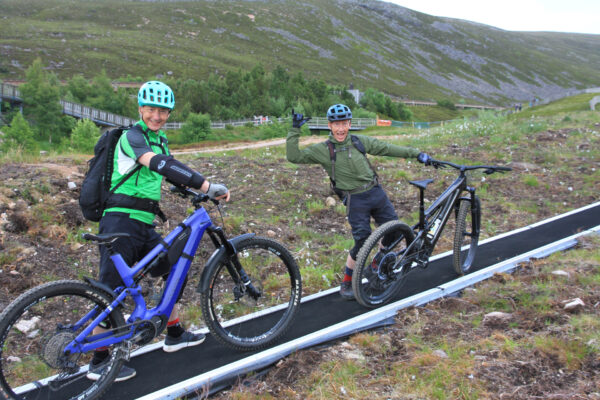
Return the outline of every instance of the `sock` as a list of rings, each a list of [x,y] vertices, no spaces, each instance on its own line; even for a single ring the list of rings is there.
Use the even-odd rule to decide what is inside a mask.
[[[353,270],[349,268],[346,265],[345,270],[345,274],[343,280],[343,282],[347,282],[352,280]]]
[[[93,365],[97,365],[103,361],[109,356],[109,352],[108,347],[102,347],[95,350],[91,362]]]
[[[180,337],[185,331],[179,322],[179,318],[175,320],[167,323],[167,335],[176,338]]]

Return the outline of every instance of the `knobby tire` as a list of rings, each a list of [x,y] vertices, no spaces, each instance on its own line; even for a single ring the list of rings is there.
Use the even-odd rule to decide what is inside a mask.
[[[459,208],[456,219],[456,225],[453,246],[453,265],[454,269],[459,275],[463,275],[467,273],[471,270],[477,249],[479,237],[479,227],[481,216],[481,206],[479,198],[475,195],[475,211],[472,211],[472,207],[471,200],[467,199],[460,200]],[[466,250],[461,249],[465,246],[469,246]]]
[[[237,257],[250,279],[253,286],[261,292],[261,297],[255,300],[247,292],[237,299],[235,294],[237,286],[228,271],[227,264],[232,269],[233,263],[225,256],[207,272],[210,286],[201,296],[202,312],[209,329],[216,339],[222,343],[237,350],[255,350],[265,348],[277,340],[286,332],[295,316],[300,303],[301,293],[301,278],[299,268],[290,252],[280,243],[272,239],[256,236],[242,241],[236,245]],[[244,322],[258,315],[262,315],[260,324]]]
[[[372,232],[361,248],[357,256],[352,282],[353,292],[358,302],[365,307],[373,308],[387,303],[400,291],[405,281],[406,275],[410,267],[411,261],[402,261],[411,256],[402,252],[414,241],[414,234],[411,227],[400,221],[391,221],[382,225]],[[381,253],[379,244],[382,239],[392,237],[401,240],[385,254]],[[391,273],[388,267],[405,264],[398,273]],[[380,258],[380,262],[374,261],[378,257]]]
[[[124,344],[112,346],[108,365],[100,379],[96,381],[88,380],[85,375],[85,368],[91,358],[92,351],[85,354],[77,353],[67,357],[62,350],[86,325],[75,332],[67,326],[73,324],[92,310],[103,310],[110,304],[111,295],[99,290],[84,282],[71,280],[62,280],[44,284],[29,290],[13,301],[0,315],[0,395],[9,399],[45,399],[49,398],[72,399],[97,399],[110,387],[121,368],[123,361],[120,355]],[[124,324],[123,314],[116,308],[108,317],[113,328]],[[67,374],[62,381],[59,376],[61,372]]]

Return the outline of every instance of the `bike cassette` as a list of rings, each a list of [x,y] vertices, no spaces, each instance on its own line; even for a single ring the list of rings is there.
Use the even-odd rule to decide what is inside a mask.
[[[396,262],[397,258],[396,254],[393,252],[389,252],[384,255],[381,259],[378,264],[377,274],[380,279],[388,279],[386,275],[390,274]]]
[[[46,341],[41,351],[41,356],[45,363],[52,368],[59,369],[72,368],[75,364],[73,361],[79,357],[80,353],[75,353],[68,355],[64,354],[64,349],[76,338],[76,334],[74,332],[65,330],[59,330],[51,337]]]

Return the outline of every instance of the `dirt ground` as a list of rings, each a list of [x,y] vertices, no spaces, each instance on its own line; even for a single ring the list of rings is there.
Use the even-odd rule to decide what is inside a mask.
[[[98,259],[97,249],[88,244],[82,244],[76,237],[93,226],[83,219],[77,203],[79,187],[86,167],[84,163],[63,159],[41,164],[4,164],[0,169],[0,309],[4,309],[9,302],[27,289],[52,279],[80,278],[84,275],[96,276]],[[499,234],[598,201],[599,183],[595,181],[595,191],[579,190],[590,185],[585,176],[600,168],[600,162],[580,156],[562,158],[557,161],[562,167],[554,171],[545,168],[542,148],[547,147],[568,147],[569,130],[548,131],[530,135],[529,147],[516,150],[512,157],[514,175],[496,179],[487,189],[497,200],[483,201],[485,223],[483,237]],[[276,158],[255,159],[238,155],[228,157],[225,163],[220,156],[205,155],[190,162],[198,170],[210,170],[209,180],[229,183],[235,200],[224,207],[228,216],[244,216],[238,224],[225,217],[231,235],[250,231],[269,236],[273,235],[291,248],[300,247],[304,240],[294,228],[295,222],[289,216],[290,204],[276,195],[280,190],[291,185],[301,185],[304,198],[323,199],[330,195],[325,174],[320,166],[293,167]],[[555,375],[557,361],[542,354],[527,354],[522,363],[508,368],[491,355],[484,355],[487,364],[478,373],[496,387],[497,398],[543,398],[548,388],[560,388],[565,377]],[[343,343],[334,346],[300,352],[281,361],[264,379],[251,385],[251,393],[287,398],[292,388],[322,360],[344,357]],[[308,214],[302,226],[317,236],[334,232],[351,236],[343,214],[325,209]],[[417,211],[416,192],[407,189],[406,180],[389,176],[385,186],[397,210],[403,210],[407,216]],[[160,205],[170,217],[169,223],[161,227],[165,232],[185,217],[188,207],[187,201],[166,193]],[[597,381],[598,360],[592,360],[567,378],[578,382],[579,387],[569,386],[577,393],[589,393],[588,386]],[[401,343],[404,328],[419,311],[414,310],[398,317],[398,324],[382,333],[388,341]],[[453,145],[444,150],[441,158],[448,159],[473,156],[472,149],[483,143],[483,138],[479,144],[475,139],[467,146]],[[460,307],[468,310],[471,305],[458,299],[447,299],[426,307],[432,315]],[[464,330],[456,330],[435,324],[435,318],[428,318],[428,329],[450,335],[470,335]],[[533,316],[521,315],[519,323],[533,324],[529,329],[546,329],[545,325]],[[402,167],[411,179],[420,179],[416,163],[409,164],[403,161]],[[206,259],[212,251],[210,244],[203,241],[198,259]],[[391,161],[375,162],[384,178],[392,165]],[[447,178],[432,186],[432,196],[449,182]],[[521,175],[533,175],[540,184],[525,184]],[[186,290],[185,298],[195,301],[193,281]],[[402,360],[404,350],[400,347],[390,356]],[[582,142],[577,146],[597,146],[597,139]],[[266,222],[261,213],[279,216]],[[440,242],[440,251],[448,249],[451,244]],[[330,248],[320,248],[321,252],[334,253]],[[77,184],[75,189],[69,188],[69,181]],[[557,398],[591,398],[566,396]],[[300,197],[297,207],[304,206]],[[346,257],[340,254],[340,264]]]

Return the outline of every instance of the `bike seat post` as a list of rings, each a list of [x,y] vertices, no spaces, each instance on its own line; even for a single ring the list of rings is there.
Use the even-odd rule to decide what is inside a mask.
[[[116,252],[113,247],[112,242],[113,241],[110,241],[103,244],[102,244],[106,249],[108,252],[109,256],[116,254]]]
[[[419,229],[422,230],[424,229],[425,221],[424,197],[424,188],[419,187],[420,194],[419,215]]]

